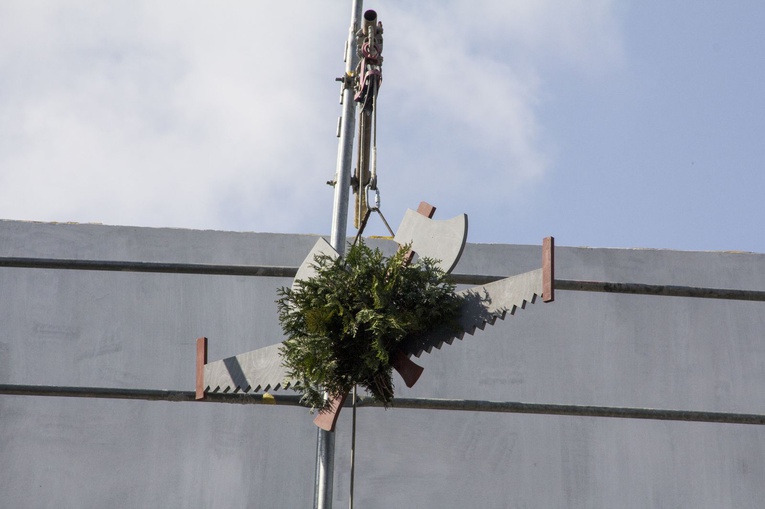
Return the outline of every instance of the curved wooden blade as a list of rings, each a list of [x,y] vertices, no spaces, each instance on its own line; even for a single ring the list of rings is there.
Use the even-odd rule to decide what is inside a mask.
[[[467,215],[463,214],[447,220],[434,220],[408,208],[393,240],[401,245],[411,244],[411,249],[421,257],[426,257],[439,260],[438,266],[447,273],[451,272],[457,264],[463,252],[467,237],[467,230],[468,224]]]
[[[317,241],[300,266],[293,281],[292,288],[294,290],[300,281],[308,280],[316,275],[316,257],[320,255],[328,256],[333,259],[340,257],[338,253],[324,238],[320,237]]]

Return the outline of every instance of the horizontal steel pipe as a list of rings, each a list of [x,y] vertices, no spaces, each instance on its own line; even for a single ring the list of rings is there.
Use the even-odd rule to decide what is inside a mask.
[[[697,287],[666,285],[655,285],[635,283],[623,283],[591,281],[561,280],[556,278],[555,285],[557,290],[633,294],[716,299],[758,301],[765,301],[765,291]]]
[[[765,425],[765,415],[732,413],[621,407],[613,407],[507,402],[472,400],[429,399],[424,398],[395,398],[391,404],[392,408],[464,411],[506,413],[533,414],[568,416],[597,417],[698,422],[742,424]],[[357,398],[357,407],[379,407],[384,405],[375,401],[370,397]]]
[[[154,273],[248,276],[275,277],[294,277],[297,271],[297,267],[230,265],[150,262],[85,260],[7,257],[0,257],[0,267],[71,270],[110,271]]]
[[[132,272],[211,275],[219,275],[292,278],[297,272],[297,267],[275,266],[259,266],[148,262],[84,260],[12,257],[0,257],[0,267],[19,268]],[[647,284],[555,279],[556,290],[667,296],[756,301],[765,301],[765,291]],[[507,276],[467,274],[450,274],[450,278],[455,284],[474,285],[481,285],[500,280]]]
[[[391,406],[396,408],[528,414],[656,420],[761,425],[765,425],[765,415],[734,413],[623,407],[612,407],[470,400],[419,398],[395,398]],[[266,404],[285,406],[303,406],[300,402],[301,396],[292,394],[276,396],[269,394],[206,394],[204,400],[195,400],[195,391],[183,391],[81,387],[68,387],[0,384],[0,394],[10,395],[144,400],[153,401],[189,402],[199,401],[204,402],[238,404]],[[368,396],[357,397],[357,408],[384,406]]]
[[[301,396],[294,394],[274,396],[270,394],[216,393],[208,393],[203,400],[196,400],[196,391],[161,390],[91,387],[51,386],[0,384],[0,395],[36,396],[135,400],[154,401],[187,402],[201,401],[205,402],[239,404],[257,404],[289,406],[303,406],[300,402]]]
[[[115,261],[16,257],[0,257],[0,267],[66,270],[106,271],[155,273],[246,276],[267,277],[294,277],[299,267],[275,266],[259,266],[154,262]],[[505,276],[495,276],[463,274],[453,274],[449,277],[457,284],[484,284],[502,279]]]

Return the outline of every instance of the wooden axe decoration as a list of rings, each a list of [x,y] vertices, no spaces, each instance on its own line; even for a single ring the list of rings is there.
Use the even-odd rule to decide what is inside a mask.
[[[497,318],[501,319],[541,297],[544,302],[552,302],[554,298],[554,239],[548,236],[543,242],[542,268],[457,292],[463,297],[458,319],[459,328],[457,332],[452,329],[435,330],[406,341],[394,354],[393,366],[408,387],[412,387],[424,370],[410,358],[440,348],[444,343],[451,344],[455,338],[463,339],[465,333],[473,335],[477,329],[483,330],[486,324],[493,325]],[[205,393],[245,393],[266,392],[295,387],[282,363],[279,343],[213,362],[207,363],[206,338],[199,338],[197,345],[197,372],[196,399],[204,399]],[[412,244],[407,262],[411,260],[416,252],[419,256],[440,260],[439,265],[446,273],[451,273],[461,257],[467,238],[467,216],[463,214],[448,220],[432,220],[436,208],[422,201],[417,211],[408,209],[393,240],[400,245]],[[292,286],[313,276],[315,255],[322,254],[335,258],[340,256],[325,239],[319,238],[297,272]],[[326,431],[334,431],[338,416],[348,394],[333,400],[329,410],[319,412],[313,422]]]

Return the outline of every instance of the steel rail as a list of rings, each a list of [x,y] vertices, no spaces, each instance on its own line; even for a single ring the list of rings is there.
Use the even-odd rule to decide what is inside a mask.
[[[622,407],[532,403],[478,400],[421,398],[395,398],[391,407],[395,409],[415,409],[507,413],[633,419],[736,424],[765,425],[765,414],[697,411],[631,407]],[[244,394],[240,393],[226,394],[208,392],[203,400],[196,400],[194,391],[155,390],[135,389],[0,384],[0,395],[38,396],[184,402],[202,402],[240,404],[251,404],[304,407],[299,395]],[[374,408],[384,406],[369,396],[357,397],[356,408]]]
[[[177,263],[64,259],[16,257],[0,257],[0,267],[65,270],[106,271],[152,273],[243,276],[293,278],[297,272],[298,267],[280,266]],[[667,285],[577,280],[555,279],[555,290],[606,293],[615,293],[752,301],[765,301],[765,291]],[[500,280],[507,276],[471,274],[452,274],[448,277],[456,284],[481,285]]]
[[[658,285],[635,283],[626,283],[591,281],[561,280],[555,279],[555,290],[616,293],[698,298],[755,301],[765,301],[765,291],[714,288],[668,285]]]
[[[755,414],[678,410],[632,407],[619,407],[508,402],[477,400],[439,399],[427,398],[394,398],[391,408],[397,408],[483,412],[554,415],[565,416],[600,417],[654,420],[765,425],[765,414]],[[382,407],[382,403],[376,402],[370,396],[357,399],[357,407]]]
[[[235,265],[151,262],[87,260],[11,257],[0,257],[0,267],[68,270],[103,271],[154,273],[213,275],[276,277],[294,277],[297,272],[297,267],[250,265]]]
[[[290,394],[275,396],[268,393],[261,394],[243,393],[206,393],[204,400],[196,400],[196,391],[139,389],[98,387],[59,386],[29,385],[0,384],[0,395],[38,396],[82,398],[111,399],[155,401],[184,402],[205,401],[203,402],[238,404],[254,404],[292,406],[304,406],[300,402],[302,396]]]

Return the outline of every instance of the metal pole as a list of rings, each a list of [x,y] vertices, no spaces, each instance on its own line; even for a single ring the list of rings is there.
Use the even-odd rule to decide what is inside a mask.
[[[350,509],[354,509],[354,492],[355,470],[355,456],[356,434],[356,414],[357,388],[355,385],[352,392],[352,424],[351,449],[350,472],[349,508]]]
[[[358,57],[356,49],[356,32],[360,26],[363,4],[363,0],[352,0],[352,18],[346,45],[345,62],[345,72],[343,78],[342,104],[343,108],[341,120],[336,173],[331,236],[330,244],[342,256],[345,250],[347,226],[348,207],[350,192],[350,181],[352,170],[353,143],[356,115],[356,106],[351,75],[355,70],[358,63]]]
[[[351,21],[345,51],[345,72],[342,79],[342,112],[338,150],[337,164],[330,245],[342,256],[344,256],[347,232],[347,220],[350,191],[350,178],[352,171],[352,160],[356,110],[356,104],[353,97],[352,74],[356,68],[358,60],[356,48],[356,33],[361,23],[363,0],[353,0]],[[332,501],[335,433],[318,429],[316,464],[316,481],[314,503],[315,509],[331,509]]]

